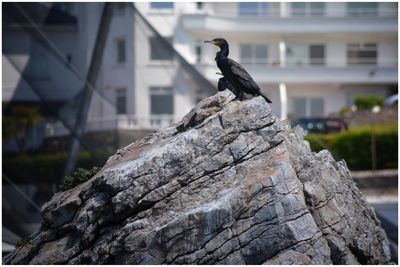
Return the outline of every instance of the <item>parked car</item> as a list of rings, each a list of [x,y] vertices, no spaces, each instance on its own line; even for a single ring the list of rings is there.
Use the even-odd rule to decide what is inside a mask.
[[[398,104],[398,94],[394,94],[396,95],[392,95],[386,98],[384,102],[384,105],[387,106],[393,106]]]
[[[308,133],[332,133],[346,131],[348,128],[347,124],[341,119],[339,118],[298,118],[300,119],[293,120],[291,123],[292,127],[299,125]]]

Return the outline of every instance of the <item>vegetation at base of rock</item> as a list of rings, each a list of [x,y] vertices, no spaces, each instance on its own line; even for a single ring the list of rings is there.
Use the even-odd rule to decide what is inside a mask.
[[[60,188],[63,192],[64,191],[71,189],[84,182],[88,180],[96,174],[101,168],[99,167],[92,167],[91,169],[87,169],[79,168],[70,176],[67,176],[64,181]]]
[[[43,154],[25,154],[20,156],[8,157],[3,157],[3,171],[7,176],[11,178],[13,182],[20,183],[30,183],[30,182],[51,184],[52,183],[57,183],[62,177],[62,172],[68,157],[67,152],[57,152],[59,153]],[[111,154],[106,152],[98,153],[94,156],[90,153],[86,151],[83,151],[79,153],[77,161],[77,168],[82,168],[89,169],[93,166],[102,166],[110,155]]]
[[[25,245],[29,242],[29,238],[26,238],[26,237],[22,239],[18,241],[17,240],[16,247],[21,247]]]
[[[380,96],[358,96],[354,97],[354,103],[358,110],[365,110],[373,108],[374,106],[378,106],[382,107],[384,102],[384,98]]]
[[[305,138],[310,144],[312,151],[317,152],[321,151],[323,149],[328,149],[336,159],[344,159],[351,170],[364,170],[371,169],[371,126],[364,126],[362,127],[353,128],[346,132],[333,134],[308,134]],[[373,130],[375,137],[377,161],[377,168],[382,169],[397,168],[398,164],[398,126],[396,122],[392,124],[375,125]]]

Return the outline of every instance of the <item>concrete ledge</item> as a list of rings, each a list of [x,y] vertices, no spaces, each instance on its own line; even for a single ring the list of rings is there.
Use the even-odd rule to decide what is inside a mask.
[[[388,170],[365,171],[355,171],[351,172],[353,178],[357,184],[361,188],[382,188],[395,187],[397,190],[398,184],[398,169],[390,169]]]

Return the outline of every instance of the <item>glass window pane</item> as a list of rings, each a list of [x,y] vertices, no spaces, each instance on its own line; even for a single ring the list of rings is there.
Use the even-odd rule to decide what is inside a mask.
[[[172,87],[151,87],[150,90],[150,104],[151,114],[155,115],[168,114],[172,115],[173,113],[173,91]]]
[[[127,114],[127,110],[126,106],[127,100],[126,93],[126,89],[118,89],[116,92],[116,108],[117,114]]]
[[[359,51],[357,56],[361,64],[376,64],[377,60],[377,51]]]
[[[306,14],[306,3],[304,2],[293,2],[295,3],[291,3],[291,10],[292,16],[305,16]]]
[[[202,56],[202,50],[200,45],[196,45],[195,50],[196,58],[196,62],[199,63],[201,62]]]
[[[319,2],[310,2],[309,5],[309,11],[311,16],[323,16],[325,12],[325,3]]]
[[[151,60],[172,60],[174,55],[173,51],[162,42],[163,41],[156,37],[150,37],[150,56]]]
[[[125,40],[118,40],[117,43],[117,62],[120,63],[124,63],[126,59],[126,47]]]
[[[267,46],[265,45],[256,45],[255,48],[255,53],[254,58],[256,63],[263,64],[267,63]]]
[[[322,117],[324,114],[324,102],[323,98],[312,98],[311,101],[311,117]]]
[[[154,9],[173,9],[174,7],[174,3],[172,2],[151,2],[150,5],[151,3],[151,8]]]
[[[348,44],[347,47],[347,64],[352,65],[358,65],[362,64],[375,65],[377,64],[377,45],[372,43],[367,43],[369,44]]]
[[[378,7],[376,2],[348,2],[347,5],[347,14],[353,16],[376,16],[377,14],[377,7]]]
[[[369,49],[376,50],[377,49],[377,45],[373,43],[365,43],[364,46],[367,50],[367,47]]]
[[[247,16],[252,15],[257,15],[258,11],[258,3],[256,2],[240,2],[239,5],[239,15]]]
[[[251,49],[251,45],[247,45],[247,44],[245,45],[240,45],[240,59],[241,63],[251,63],[252,53]]]
[[[269,12],[269,3],[267,2],[262,2],[258,4],[260,5],[260,11],[261,15],[267,15]]]
[[[325,63],[325,46],[323,45],[310,45],[310,52],[309,50],[310,58],[310,64],[315,65],[321,65]]]
[[[293,117],[295,118],[299,118],[306,117],[306,98],[304,97],[295,97],[294,99],[293,97],[293,102],[294,106],[293,111]]]

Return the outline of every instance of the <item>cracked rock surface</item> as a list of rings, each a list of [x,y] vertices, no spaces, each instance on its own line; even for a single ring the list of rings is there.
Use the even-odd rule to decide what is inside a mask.
[[[304,134],[300,128],[292,129],[273,115],[269,106],[262,97],[256,97],[242,101],[233,101],[234,95],[226,90],[202,101],[178,123],[153,134],[120,150],[110,158],[100,172],[88,181],[68,191],[57,193],[42,209],[43,225],[26,243],[9,254],[2,262],[8,264],[386,264],[390,262],[390,254],[387,239],[374,212],[368,205],[353,181],[344,161],[336,162],[328,151],[311,152],[308,143],[303,140]]]

